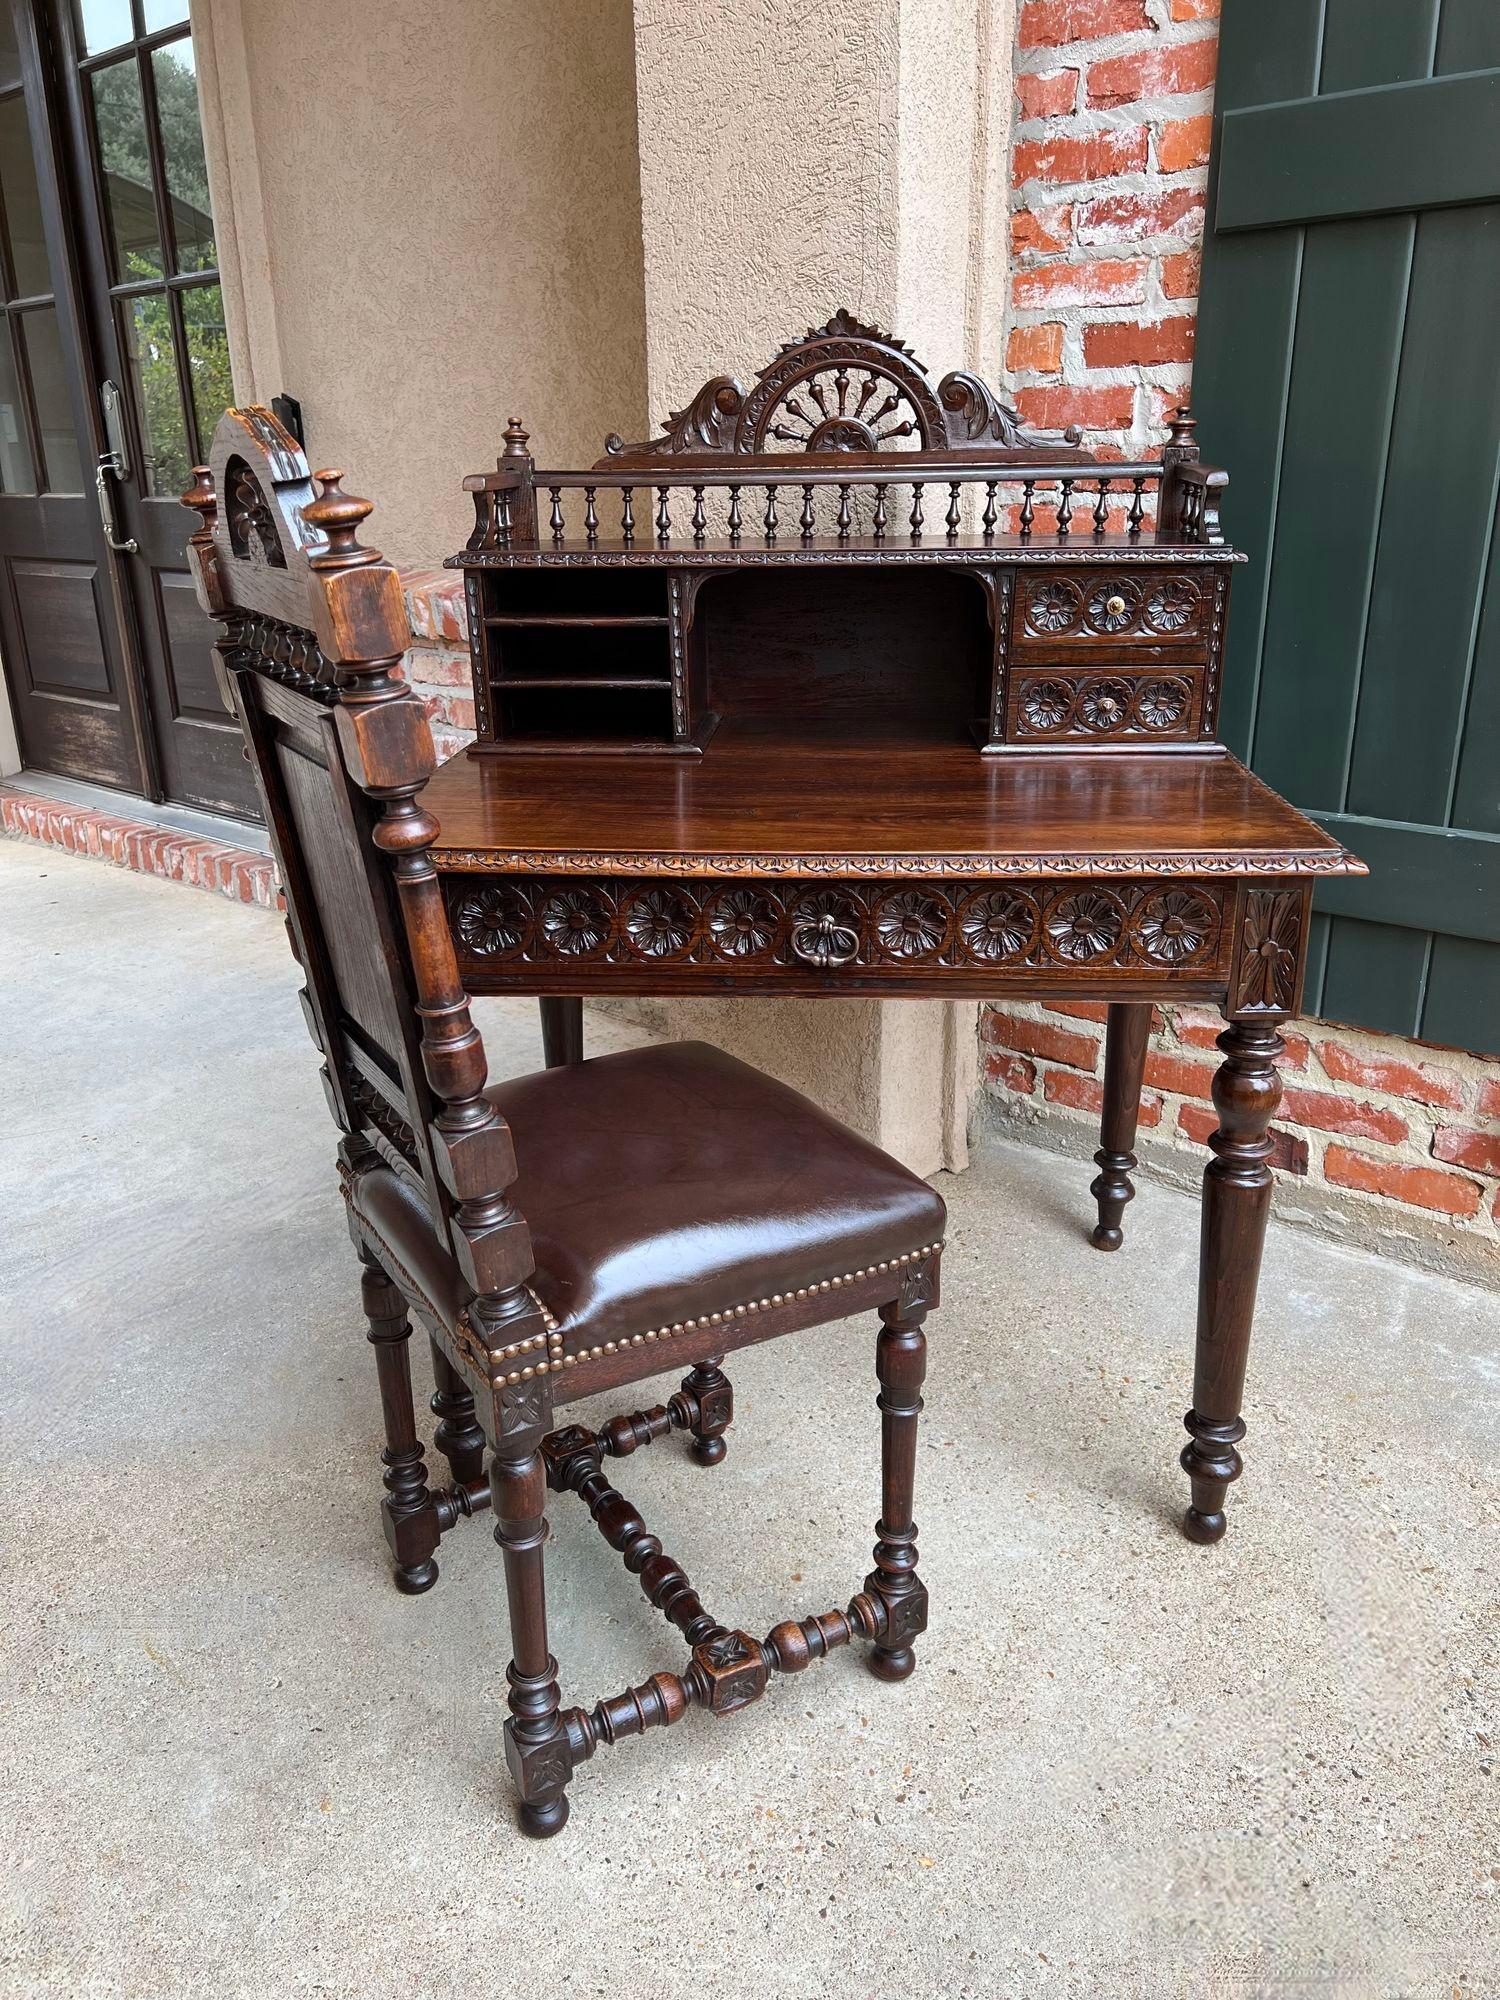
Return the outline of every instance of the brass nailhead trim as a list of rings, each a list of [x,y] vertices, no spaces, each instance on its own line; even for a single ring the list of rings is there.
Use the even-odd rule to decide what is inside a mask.
[[[559,1336],[549,1359],[503,1378],[508,1385],[540,1375],[574,1367],[583,1362],[659,1340],[670,1340],[689,1332],[801,1300],[902,1267],[942,1251],[945,1243],[941,1240],[913,1252],[814,1283],[793,1292],[779,1293],[614,1341],[605,1342],[573,1355],[558,1354]]]

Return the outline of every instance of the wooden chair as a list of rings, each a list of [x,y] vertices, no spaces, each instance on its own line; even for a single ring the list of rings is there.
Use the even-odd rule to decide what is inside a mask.
[[[429,848],[439,829],[420,801],[436,761],[425,710],[398,673],[408,631],[396,570],[356,538],[371,504],[343,492],[340,472],[318,473],[315,497],[302,451],[266,408],[229,411],[184,500],[201,515],[189,554],[204,609],[223,624],[219,671],[244,729],[285,889],[289,934],[306,978],[303,1006],[320,1053],[385,1414],[384,1526],[400,1590],[419,1594],[436,1582],[439,1538],[489,1507],[505,1562],[513,1645],[506,1746],[525,1832],[546,1837],[565,1824],[571,1775],[600,1746],[679,1719],[694,1704],[722,1716],[759,1699],[773,1671],[794,1673],[855,1636],[871,1642],[876,1675],[904,1679],[928,1615],[911,1506],[926,1313],[937,1301],[944,1205],[932,1189],[798,1095],[704,1044],[671,1044],[551,1069],[490,1089]],[[882,1419],[882,1504],[872,1571],[846,1608],[779,1624],[762,1640],[720,1624],[602,1468],[679,1428],[706,1465],[723,1457],[733,1398],[721,1364],[730,1351],[868,1309],[881,1317],[875,1357]],[[546,1487],[575,1493],[690,1650],[687,1661],[589,1709],[562,1707],[547,1635],[543,1572]],[[588,1428],[552,1425],[556,1407],[682,1366],[686,1376],[668,1400]],[[454,1483],[430,1487],[414,1415],[408,1352],[411,1309],[432,1336],[436,1436]]]

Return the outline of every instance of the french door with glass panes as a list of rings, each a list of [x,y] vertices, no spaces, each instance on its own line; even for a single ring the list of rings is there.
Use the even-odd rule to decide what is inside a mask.
[[[5,314],[11,325],[15,425],[0,406],[0,562],[11,573],[0,614],[7,667],[28,762],[172,800],[247,815],[256,811],[250,775],[211,670],[212,629],[198,608],[183,561],[185,515],[177,499],[232,395],[187,0],[0,0],[0,32],[13,29],[22,70],[11,126],[4,122],[11,98],[0,96],[0,190],[9,242]],[[57,516],[53,543],[40,558],[7,533],[11,464],[23,441],[31,451],[32,513]],[[23,211],[32,186],[12,135],[23,112],[42,228],[30,270],[16,270],[15,178]],[[56,388],[35,359],[36,332],[56,322]],[[36,286],[43,261],[49,278],[44,302]],[[0,402],[12,385],[0,373]]]

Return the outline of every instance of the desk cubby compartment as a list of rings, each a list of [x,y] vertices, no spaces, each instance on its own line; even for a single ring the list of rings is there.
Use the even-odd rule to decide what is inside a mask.
[[[517,569],[482,578],[482,618],[474,652],[482,749],[544,746],[583,750],[620,749],[668,751],[696,747],[686,742],[686,695],[673,709],[673,635],[669,579],[659,571],[616,569],[598,573]]]

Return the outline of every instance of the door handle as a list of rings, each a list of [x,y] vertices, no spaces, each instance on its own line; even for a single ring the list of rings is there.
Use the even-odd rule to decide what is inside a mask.
[[[133,539],[119,540],[109,477],[119,479],[128,476],[129,466],[121,393],[114,381],[106,380],[101,385],[100,393],[104,426],[108,448],[98,458],[95,475],[95,485],[101,521],[106,542],[112,551],[121,554],[138,553],[138,543]]]
[[[134,538],[118,539],[112,489],[109,484],[110,475],[119,473],[116,455],[113,451],[101,454],[96,465],[95,482],[99,511],[105,540],[112,551],[122,554],[138,553],[139,545]]]

